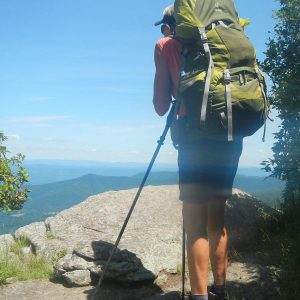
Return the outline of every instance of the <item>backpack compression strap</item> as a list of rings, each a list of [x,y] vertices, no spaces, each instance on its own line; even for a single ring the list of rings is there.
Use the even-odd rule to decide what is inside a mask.
[[[212,69],[214,65],[212,57],[208,43],[207,34],[206,36],[205,28],[198,28],[200,34],[200,38],[207,58],[209,63],[205,81],[205,85],[204,90],[202,102],[201,112],[200,121],[200,125],[204,126],[205,120],[206,120],[206,116],[208,101],[209,92],[212,73]]]
[[[206,35],[205,28],[199,28],[200,38],[207,58],[209,63],[206,76],[203,96],[202,101],[201,113],[200,120],[200,125],[204,126],[206,118],[208,102],[208,98],[210,89],[211,78],[212,74],[212,69],[214,65],[212,57],[208,43],[208,40]],[[233,141],[233,130],[232,109],[232,105],[231,90],[230,86],[231,80],[230,72],[227,68],[224,71],[224,78],[226,95],[227,117],[228,137],[228,141]],[[214,22],[212,25],[213,28],[218,24],[222,26],[227,27],[227,25],[222,21],[218,21],[216,25]]]
[[[264,84],[264,79],[260,72],[256,69],[256,72],[257,76],[261,89],[264,100],[264,129],[262,141],[265,142],[266,128],[266,121],[269,117],[269,112],[270,112],[269,108],[268,99],[265,91]]]
[[[227,114],[228,140],[229,141],[233,141],[233,126],[232,109],[231,85],[231,77],[229,69],[225,69],[224,72],[224,78],[225,88],[226,100]]]

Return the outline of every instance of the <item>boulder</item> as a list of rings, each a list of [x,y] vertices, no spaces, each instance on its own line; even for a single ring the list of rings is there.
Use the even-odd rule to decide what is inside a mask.
[[[88,270],[93,275],[101,276],[109,256],[109,252],[113,249],[113,245],[101,241],[97,242],[93,241],[91,247],[77,247],[72,255],[68,255],[58,261],[55,267],[56,271],[64,277],[64,274],[76,270]],[[155,275],[144,268],[140,260],[136,256],[135,254],[131,253],[127,250],[122,250],[117,249],[116,254],[113,256],[111,261],[105,274],[105,279],[121,282],[139,282],[147,280],[155,280]],[[94,254],[89,250],[93,248],[96,249]]]
[[[279,215],[280,212],[268,206],[249,194],[236,189],[233,190],[233,195],[229,201],[227,201],[225,215],[225,220],[229,233],[229,247],[240,250],[246,248],[252,247],[253,244],[257,244],[257,240],[261,237],[262,232],[261,231],[262,226],[266,221]]]
[[[90,268],[89,267],[93,266],[93,263],[87,261],[83,258],[79,257],[75,254],[70,254],[65,256],[59,260],[55,267],[56,269],[59,273],[63,273],[76,270],[87,270]]]
[[[155,187],[147,186],[144,190],[121,240],[119,248],[113,258],[113,265],[118,269],[117,273],[123,273],[126,268],[132,270],[125,276],[116,276],[121,281],[136,281],[155,278],[162,269],[174,272],[181,263],[181,204],[178,200],[178,188],[174,186]],[[136,193],[137,189],[115,192],[108,192],[91,197],[78,205],[62,212],[46,221],[48,228],[61,242],[72,246],[76,255],[90,261],[106,261],[114,244],[123,223],[126,217]],[[100,274],[101,263],[96,267],[90,267],[91,272]],[[125,264],[117,264],[117,262],[128,262]]]
[[[66,250],[67,255],[59,261],[55,267],[58,273],[69,283],[73,285],[84,285],[91,281],[91,277],[100,276],[102,272],[137,192],[137,188],[120,191],[112,191],[93,196],[72,208],[65,210],[43,222],[34,223],[19,229],[15,232],[16,237],[24,236],[28,238],[34,247],[36,253],[47,253],[52,255],[61,250]],[[179,193],[177,185],[169,186],[147,186],[143,190],[114,256],[106,274],[106,279],[125,283],[149,280],[153,281],[162,271],[168,273],[176,273],[181,266],[182,220],[182,204],[178,199]],[[270,208],[248,194],[238,190],[234,190],[233,198],[228,201],[226,208],[226,221],[230,235],[230,247],[237,249],[244,247],[254,242],[258,238],[260,224],[267,218],[278,212]]]

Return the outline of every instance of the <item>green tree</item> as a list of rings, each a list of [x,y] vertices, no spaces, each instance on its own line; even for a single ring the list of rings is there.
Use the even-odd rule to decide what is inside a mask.
[[[300,225],[300,114],[300,0],[278,0],[280,4],[279,10],[275,12],[276,24],[274,30],[274,36],[268,40],[267,47],[266,58],[263,63],[264,70],[268,73],[273,83],[271,94],[271,103],[278,112],[282,122],[278,132],[274,135],[276,140],[273,147],[273,157],[267,161],[263,162],[266,170],[271,172],[272,176],[283,180],[285,184],[283,195],[284,202],[282,206],[283,212],[281,216],[273,226],[270,232],[273,237],[273,251],[278,252],[279,261],[278,262],[282,270],[280,278],[281,299],[285,300],[296,299],[300,299],[300,235],[299,231]]]
[[[25,168],[21,165],[25,157],[20,154],[14,156],[8,157],[9,152],[3,143],[8,138],[0,131],[0,211],[9,212],[13,210],[21,209],[23,204],[28,197],[29,190],[23,187],[24,183],[28,181],[29,176],[26,172]]]
[[[272,172],[272,176],[282,180],[286,183],[283,195],[284,203],[283,208],[289,210],[300,205],[300,90],[300,4],[299,0],[279,0],[280,4],[280,8],[275,14],[276,24],[274,30],[274,36],[270,38],[267,44],[266,58],[263,63],[264,70],[268,73],[273,83],[270,100],[272,105],[279,113],[279,117],[282,122],[278,133],[275,134],[275,143],[272,149],[274,157],[263,163],[266,170]]]

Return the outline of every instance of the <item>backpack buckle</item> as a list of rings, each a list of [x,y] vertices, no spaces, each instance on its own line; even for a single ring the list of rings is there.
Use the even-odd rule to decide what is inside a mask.
[[[262,75],[261,76],[260,72],[256,71],[258,72],[256,72],[259,83],[263,84],[264,83],[264,79]]]
[[[227,69],[225,69],[224,72],[224,78],[225,84],[230,84],[231,80],[231,78],[230,71]]]
[[[203,44],[208,43],[208,39],[206,33],[204,32],[206,31],[199,28],[200,37],[201,41]]]

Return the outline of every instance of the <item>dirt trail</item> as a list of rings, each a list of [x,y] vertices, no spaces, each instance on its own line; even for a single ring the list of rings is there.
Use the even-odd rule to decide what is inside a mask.
[[[250,300],[254,299],[259,300],[273,300],[280,299],[277,286],[276,274],[278,271],[272,266],[265,264],[266,259],[260,255],[250,257],[244,256],[236,258],[229,264],[227,278],[227,284],[230,295],[230,300]],[[0,288],[0,300],[90,300],[94,287],[90,286],[86,287],[68,288],[58,283],[54,283],[47,280],[34,280],[30,281],[18,282]],[[108,286],[104,287],[103,296],[101,300],[163,300],[180,300],[179,292],[181,288],[181,280],[179,275],[168,275],[165,282],[161,286],[162,291],[153,285],[149,286],[129,287]],[[156,293],[156,295],[150,297],[151,293]],[[213,279],[210,273],[210,281]]]

